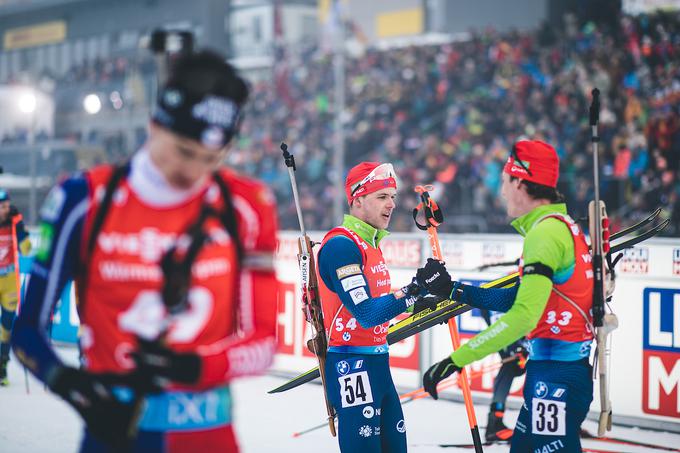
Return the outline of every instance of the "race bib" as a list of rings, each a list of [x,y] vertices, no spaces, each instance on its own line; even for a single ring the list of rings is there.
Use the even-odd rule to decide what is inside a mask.
[[[566,431],[566,402],[547,399],[532,398],[532,434],[552,436],[564,436]]]
[[[373,401],[372,393],[367,371],[355,373],[345,375],[338,378],[340,386],[342,408],[357,406],[372,403]]]

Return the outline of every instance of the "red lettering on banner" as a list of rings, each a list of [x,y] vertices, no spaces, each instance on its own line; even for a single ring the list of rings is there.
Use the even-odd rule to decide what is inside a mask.
[[[643,412],[651,414],[672,417],[680,417],[680,401],[678,389],[680,382],[680,354],[672,352],[643,350]]]
[[[297,239],[289,238],[279,238],[277,246],[276,259],[278,261],[291,261],[297,263],[297,256],[299,252],[298,243]]]
[[[395,239],[385,239],[380,245],[386,264],[390,266],[411,267],[416,267],[420,266],[421,253],[421,241],[417,240]]]
[[[493,264],[501,262],[505,259],[505,244],[501,243],[484,243],[482,246],[482,265]]]
[[[464,246],[462,242],[457,242],[442,240],[440,243],[443,260],[445,261],[448,266],[455,267],[460,267],[464,266]]]
[[[623,256],[618,267],[621,272],[633,274],[647,274],[649,270],[649,253],[648,248],[640,247],[638,248],[627,249],[622,252]]]
[[[293,354],[296,340],[295,330],[295,322],[296,315],[295,311],[297,306],[296,299],[296,290],[294,284],[279,281],[278,302],[277,327],[277,343],[278,341],[277,353]]]

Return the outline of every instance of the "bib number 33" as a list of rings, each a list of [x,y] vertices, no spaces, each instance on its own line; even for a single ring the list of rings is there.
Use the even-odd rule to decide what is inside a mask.
[[[338,378],[340,386],[341,400],[343,408],[356,406],[371,403],[373,402],[371,387],[367,372],[363,371],[342,376]]]
[[[546,399],[532,398],[532,434],[554,436],[564,436],[566,432],[566,403],[562,401],[557,401]]]

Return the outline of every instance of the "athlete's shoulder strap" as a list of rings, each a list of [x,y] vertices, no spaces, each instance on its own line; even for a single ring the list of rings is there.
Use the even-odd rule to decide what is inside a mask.
[[[88,261],[94,250],[96,243],[97,237],[100,232],[109,209],[111,205],[116,188],[123,178],[129,173],[130,167],[130,161],[127,161],[120,165],[113,167],[105,187],[103,196],[96,213],[90,229],[84,258]],[[96,185],[91,196],[98,197]]]

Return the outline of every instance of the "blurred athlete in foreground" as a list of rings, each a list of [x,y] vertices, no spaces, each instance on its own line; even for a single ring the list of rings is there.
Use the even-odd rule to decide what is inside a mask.
[[[246,84],[218,53],[203,51],[178,57],[172,66],[150,123],[148,140],[125,166],[104,165],[76,175],[53,189],[42,209],[42,241],[33,268],[25,304],[17,321],[13,343],[17,356],[35,374],[79,412],[87,425],[80,451],[160,451],[165,452],[238,451],[232,421],[229,381],[237,377],[261,372],[270,365],[275,350],[276,282],[273,266],[277,225],[272,195],[264,185],[221,166],[229,142],[237,131],[240,113],[248,94]],[[81,370],[64,365],[55,354],[46,335],[54,305],[68,279],[76,280],[85,364]]]

